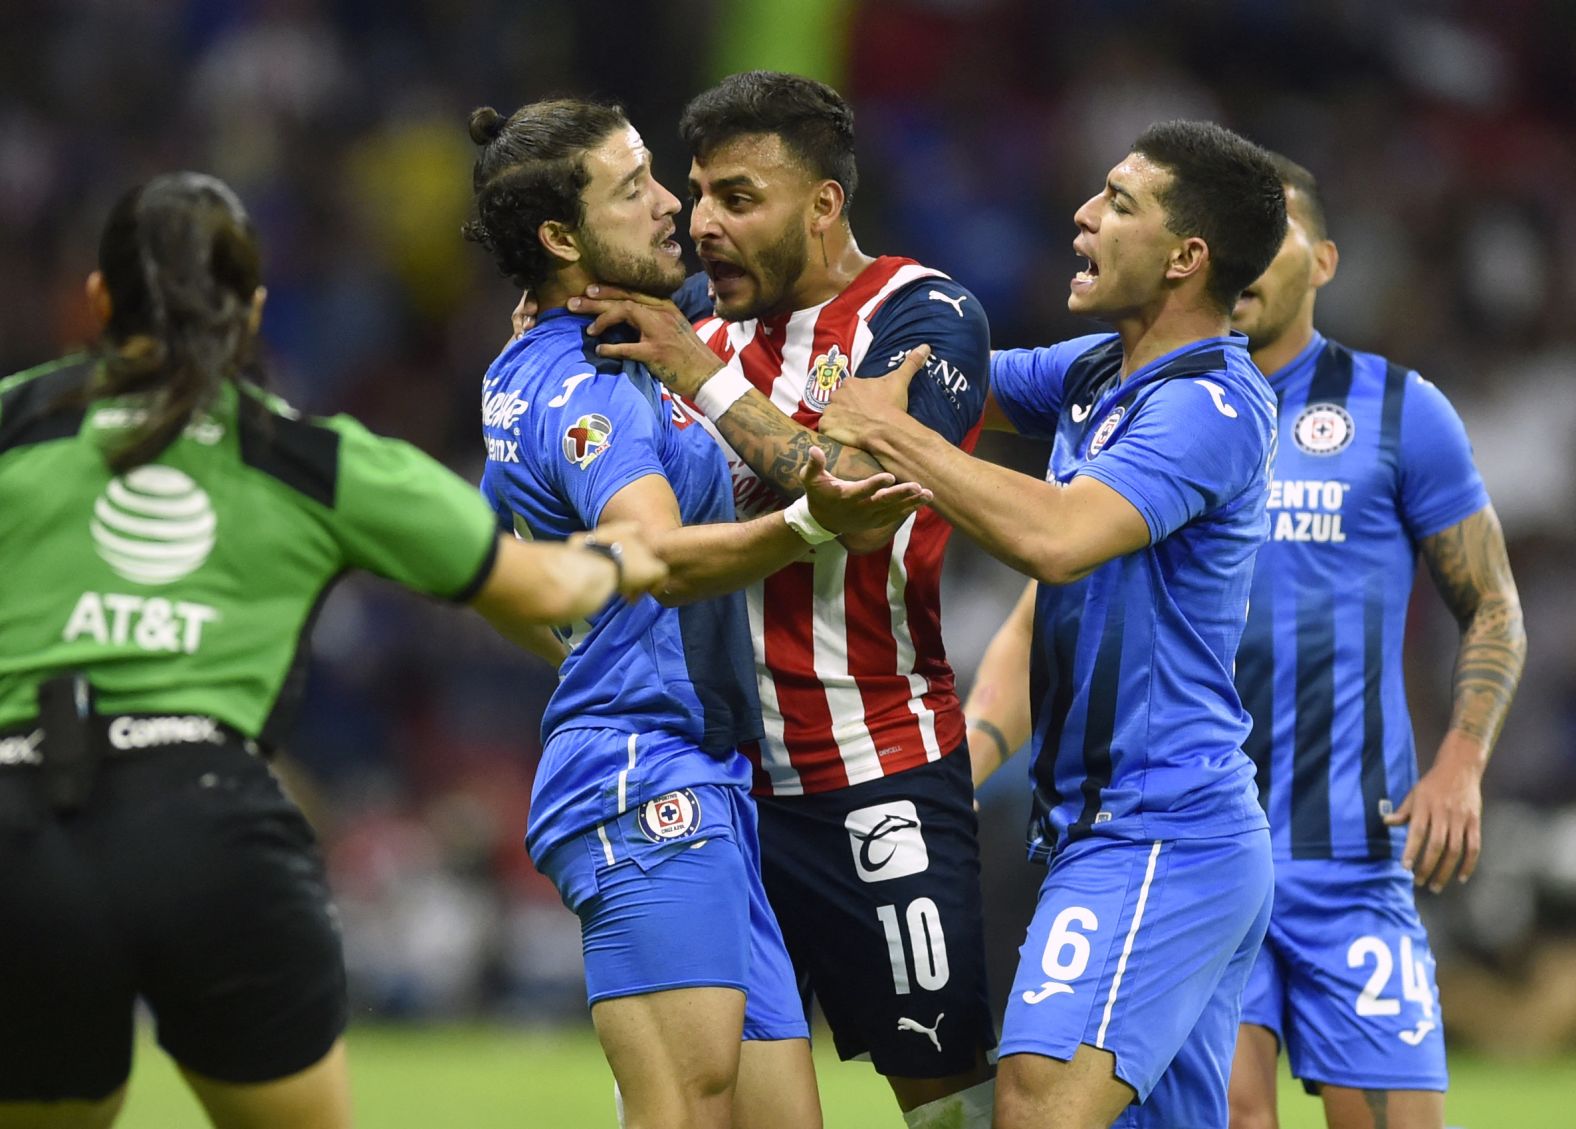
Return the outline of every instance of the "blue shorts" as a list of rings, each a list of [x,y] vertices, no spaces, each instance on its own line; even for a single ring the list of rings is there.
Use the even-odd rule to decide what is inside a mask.
[[[1070,844],[1053,859],[1024,943],[1004,1019],[1001,1055],[1031,1053],[1068,1061],[1082,1043],[1114,1053],[1116,1076],[1133,1088],[1139,1098],[1112,1124],[1124,1127],[1224,1126],[1227,1122],[1227,1081],[1235,1047],[1242,990],[1269,921],[1273,883],[1269,832],[1260,830],[1220,838],[1142,842],[1092,837]]]
[[[555,884],[566,906],[580,917],[589,1002],[698,986],[734,988],[746,994],[744,1040],[808,1039],[808,1028],[780,930],[765,895],[760,876],[755,806],[743,786],[699,785],[667,793],[556,846],[538,866]]]
[[[1376,1090],[1447,1090],[1448,1078],[1432,953],[1415,904],[1411,875],[1395,861],[1297,860],[1276,863],[1275,904],[1265,945],[1252,971],[1244,998],[1242,1021],[1270,1029],[1286,1048],[1292,1072],[1313,1092],[1321,1084]]]

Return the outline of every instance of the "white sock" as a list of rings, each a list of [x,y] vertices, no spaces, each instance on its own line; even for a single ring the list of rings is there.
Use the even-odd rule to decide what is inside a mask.
[[[617,1122],[619,1129],[625,1129],[626,1125],[624,1103],[622,1097],[621,1091],[616,1080],[614,1082],[613,1093]]]
[[[994,1080],[988,1080],[966,1089],[917,1107],[903,1114],[908,1129],[990,1129],[994,1096]]]

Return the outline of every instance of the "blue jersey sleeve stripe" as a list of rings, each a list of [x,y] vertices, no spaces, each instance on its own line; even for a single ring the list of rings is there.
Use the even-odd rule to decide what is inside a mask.
[[[1382,579],[1373,578],[1365,595],[1363,677],[1363,742],[1360,754],[1360,777],[1364,808],[1363,817],[1369,857],[1374,860],[1391,856],[1390,834],[1379,808],[1381,800],[1388,798],[1388,784],[1385,760],[1385,729],[1383,713],[1383,664],[1386,591]]]
[[[1330,778],[1335,689],[1335,638],[1333,610],[1325,599],[1304,592],[1298,599],[1296,610],[1296,712],[1294,728],[1293,773],[1291,801],[1292,831],[1291,850],[1294,858],[1330,858],[1331,842]]]

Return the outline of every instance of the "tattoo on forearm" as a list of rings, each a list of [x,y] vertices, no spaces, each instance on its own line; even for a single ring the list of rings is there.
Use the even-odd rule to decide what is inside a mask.
[[[1373,1122],[1373,1129],[1388,1129],[1388,1092],[1380,1090],[1362,1090],[1363,1095]]]
[[[1502,529],[1492,509],[1488,508],[1422,542],[1422,549],[1438,589],[1460,626],[1462,634],[1454,675],[1451,727],[1492,745],[1499,733],[1523,670],[1526,642],[1520,603],[1506,553]]]
[[[880,464],[867,453],[821,437],[802,427],[764,399],[747,394],[715,423],[731,447],[755,472],[790,499],[802,492],[798,477],[808,461],[810,447],[819,446],[825,453],[828,471],[843,477],[864,478],[882,471]]]

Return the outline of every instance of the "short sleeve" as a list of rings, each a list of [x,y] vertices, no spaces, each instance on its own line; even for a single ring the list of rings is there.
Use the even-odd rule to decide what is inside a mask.
[[[1129,425],[1102,451],[1077,472],[1103,482],[1123,495],[1145,518],[1153,544],[1235,497],[1257,477],[1265,475],[1271,443],[1267,412],[1230,401],[1237,398],[1215,381],[1185,378],[1167,380],[1139,404]]]
[[[995,400],[1018,434],[1032,438],[1053,439],[1063,404],[1063,392],[1067,373],[1073,362],[1095,347],[1110,341],[1110,335],[1090,335],[1043,347],[994,351],[990,357],[990,387]]]
[[[472,485],[409,443],[375,435],[350,417],[340,415],[326,422],[340,437],[337,487],[330,521],[347,563],[430,595],[467,600],[487,577],[496,547],[497,527],[494,514]]]
[[[871,320],[872,341],[856,377],[880,376],[898,366],[910,350],[922,344],[931,346],[931,358],[909,388],[909,413],[958,446],[980,421],[989,384],[989,322],[977,299],[961,285],[946,277],[925,277],[892,295]]]
[[[595,527],[607,502],[627,484],[649,474],[666,474],[660,459],[660,437],[654,408],[621,373],[594,372],[560,394],[532,407],[537,445],[533,455],[540,473],[587,529]]]
[[[1420,541],[1454,525],[1489,505],[1489,496],[1475,464],[1465,427],[1445,395],[1434,385],[1413,372],[1407,376],[1406,392],[1402,407],[1400,442],[1400,507],[1404,522],[1413,540]]]

